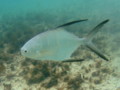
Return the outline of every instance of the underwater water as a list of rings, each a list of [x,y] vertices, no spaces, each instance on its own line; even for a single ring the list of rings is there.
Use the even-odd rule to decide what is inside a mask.
[[[15,0],[0,0],[0,90],[120,90],[120,39],[119,41],[120,35],[120,10],[119,8],[120,4],[120,0],[19,0],[21,1]],[[71,32],[79,37],[83,37],[87,35],[94,27],[104,20],[109,19],[110,21],[101,28],[101,31],[96,34],[93,40],[96,47],[101,50],[101,52],[111,60],[105,61],[90,50],[84,46],[80,46],[74,53],[72,56],[76,58],[77,57],[85,60],[81,62],[68,63],[64,63],[55,61],[47,61],[35,60],[27,58],[21,55],[20,49],[29,39],[38,34],[65,23],[75,20],[79,20],[82,19],[88,19],[88,21],[72,25],[64,28],[68,31]]]

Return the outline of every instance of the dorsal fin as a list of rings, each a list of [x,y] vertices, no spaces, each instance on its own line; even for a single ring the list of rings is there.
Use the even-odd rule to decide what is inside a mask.
[[[82,20],[78,20],[69,22],[56,27],[57,28],[59,28],[71,25],[77,23],[84,21],[87,21],[89,19],[84,19]]]

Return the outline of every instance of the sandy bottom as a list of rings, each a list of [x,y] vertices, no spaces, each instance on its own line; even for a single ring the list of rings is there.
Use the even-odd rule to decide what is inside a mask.
[[[109,60],[111,61],[106,61],[100,58],[89,50],[87,49],[83,49],[81,52],[81,49],[77,50],[78,54],[80,54],[80,58],[86,58],[85,61],[80,62],[68,63],[64,63],[52,61],[39,61],[27,59],[21,56],[19,52],[15,54],[11,54],[7,52],[8,47],[5,47],[3,51],[5,52],[1,54],[0,71],[0,90],[120,90],[120,57],[119,59],[120,54],[120,50],[115,48],[117,44],[117,41],[115,45],[115,43],[112,44],[111,42],[112,47],[108,48],[106,46],[106,52],[104,53],[109,53],[111,59]],[[109,42],[116,39],[115,37],[107,41],[109,41]],[[114,50],[112,52],[112,49],[116,49]]]

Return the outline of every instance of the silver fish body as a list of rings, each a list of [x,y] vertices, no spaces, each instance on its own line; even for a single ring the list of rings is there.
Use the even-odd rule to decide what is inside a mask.
[[[59,30],[53,30],[44,32],[34,37],[27,42],[26,43],[21,49],[21,51],[22,55],[28,57],[38,60],[65,60],[70,59],[71,54],[79,47],[83,40],[79,38],[73,34],[64,30],[65,29],[59,28]]]
[[[49,30],[45,32],[39,34],[34,37],[25,43],[23,47],[21,49],[21,53],[23,56],[37,60],[55,60],[57,61],[68,60],[70,59],[72,54],[80,45],[84,45],[99,56],[105,60],[108,61],[108,59],[104,56],[100,50],[96,48],[92,42],[92,40],[94,36],[100,29],[103,25],[109,21],[110,20],[106,20],[97,25],[97,26],[90,31],[86,37],[82,38],[80,38],[71,33],[67,31],[60,27],[62,27],[67,26],[78,22],[85,21],[87,20],[85,18],[84,20],[80,20],[74,21],[61,25],[56,28],[52,30]]]

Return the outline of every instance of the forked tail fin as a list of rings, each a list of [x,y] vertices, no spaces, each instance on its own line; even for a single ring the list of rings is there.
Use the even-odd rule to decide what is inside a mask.
[[[94,36],[100,29],[101,28],[105,25],[103,24],[105,24],[110,20],[108,19],[104,21],[99,24],[88,33],[86,37],[87,38],[92,40]]]
[[[87,36],[86,37],[86,38],[88,42],[84,44],[87,46],[85,47],[87,47],[92,51],[105,60],[108,61],[109,59],[104,55],[103,54],[101,51],[96,48],[92,42],[92,40],[94,36],[100,29],[101,28],[105,25],[103,24],[106,24],[109,20],[108,19],[104,21],[99,24],[94,28],[93,28],[91,32],[89,32]]]
[[[88,48],[95,53],[102,58],[107,61],[109,61],[109,59],[104,55],[103,54],[100,50],[96,48],[94,44],[90,43],[88,44],[86,44],[87,49]]]

